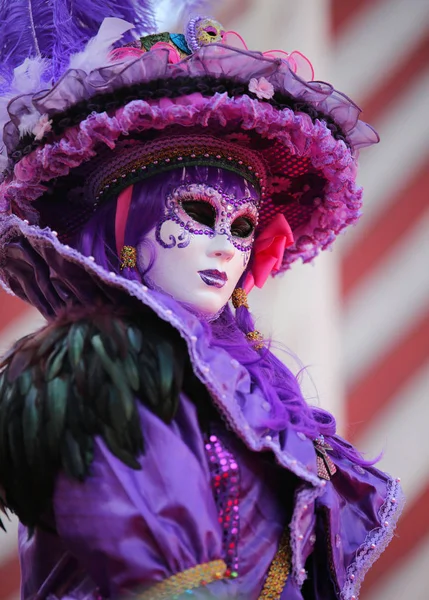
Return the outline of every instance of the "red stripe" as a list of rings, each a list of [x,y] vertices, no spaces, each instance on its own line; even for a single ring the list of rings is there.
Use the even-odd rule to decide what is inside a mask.
[[[334,35],[338,37],[341,33],[341,30],[345,27],[355,18],[364,11],[368,11],[368,16],[370,19],[370,14],[369,7],[373,8],[378,0],[331,0],[331,28]]]
[[[429,189],[429,155],[428,159],[420,170],[415,173],[411,180],[404,182],[389,204],[389,208],[372,221],[363,238],[359,238],[345,253],[341,262],[341,279],[343,295],[348,298],[362,279],[382,261],[396,243],[411,230],[428,207]]]
[[[2,290],[0,290],[0,331],[12,324],[14,320],[24,315],[24,313],[31,310],[28,304],[17,298],[8,294]]]
[[[418,79],[420,73],[424,71],[429,64],[429,32],[414,48],[405,48],[401,58],[395,63],[395,67],[389,75],[387,79],[382,78],[380,86],[375,85],[373,94],[366,99],[363,107],[363,116],[364,120],[374,124],[389,104],[397,101],[399,96]],[[408,110],[408,107],[404,107],[404,111]]]
[[[0,564],[0,600],[5,600],[13,595],[19,595],[20,583],[20,568],[19,561],[16,555],[15,555],[4,562]]]
[[[382,583],[381,580],[390,574],[395,567],[400,565],[412,551],[416,549],[424,540],[427,536],[429,531],[429,483],[425,489],[414,502],[411,506],[407,506],[407,509],[399,521],[396,533],[396,540],[393,541],[368,573],[363,588],[363,596],[375,584]],[[426,577],[423,573],[421,577]]]
[[[372,364],[369,373],[348,391],[346,404],[347,418],[350,428],[348,435],[353,441],[363,433],[367,423],[385,407],[398,389],[422,366],[429,356],[429,310],[424,318],[417,322],[395,346],[379,361]]]

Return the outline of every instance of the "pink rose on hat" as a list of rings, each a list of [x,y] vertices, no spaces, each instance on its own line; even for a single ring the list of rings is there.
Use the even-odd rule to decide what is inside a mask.
[[[258,78],[260,79],[255,78],[251,78],[248,85],[249,91],[253,93],[260,99],[271,99],[274,94],[274,86],[264,77]]]

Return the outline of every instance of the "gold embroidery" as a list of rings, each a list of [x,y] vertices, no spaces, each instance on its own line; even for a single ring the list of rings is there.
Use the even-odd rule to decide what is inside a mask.
[[[174,575],[163,581],[154,585],[144,593],[138,596],[138,600],[170,600],[183,594],[190,590],[209,584],[216,580],[227,578],[227,566],[223,560],[217,560],[199,565]]]
[[[286,584],[290,569],[289,531],[287,527],[282,535],[277,552],[270,566],[266,580],[258,600],[266,598],[273,600],[278,600]]]

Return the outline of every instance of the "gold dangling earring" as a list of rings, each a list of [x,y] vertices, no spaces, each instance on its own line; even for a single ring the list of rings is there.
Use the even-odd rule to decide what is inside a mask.
[[[122,270],[125,268],[135,268],[136,264],[136,247],[124,245],[121,250],[120,257],[121,262],[120,269]]]
[[[243,306],[247,309],[249,310],[247,295],[246,291],[242,288],[236,288],[233,292],[232,296],[231,297],[232,303],[235,309],[236,309]]]

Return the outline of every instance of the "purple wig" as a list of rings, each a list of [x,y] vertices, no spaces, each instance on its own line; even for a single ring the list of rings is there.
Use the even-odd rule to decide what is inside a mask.
[[[290,425],[311,439],[323,434],[337,453],[363,465],[374,464],[363,459],[354,448],[335,435],[336,423],[332,415],[322,409],[309,406],[304,399],[296,377],[291,372],[269,349],[269,342],[263,350],[257,352],[246,337],[246,333],[254,330],[254,323],[249,311],[243,307],[237,309],[235,315],[227,304],[218,318],[210,323],[204,322],[205,332],[214,345],[226,350],[248,370],[254,383],[261,389],[272,408],[266,422],[268,430],[282,430]],[[214,167],[187,167],[156,175],[134,184],[124,238],[124,244],[136,247],[157,224],[163,214],[166,196],[176,187],[185,183],[203,183],[213,186],[220,186],[229,195],[244,196],[251,184],[235,173]],[[153,263],[153,259],[145,273],[141,273],[136,269],[125,268],[120,271],[120,260],[117,253],[115,234],[115,220],[117,199],[113,198],[101,207],[84,227],[74,246],[85,255],[92,255],[98,264],[127,278],[151,285],[144,278]]]

